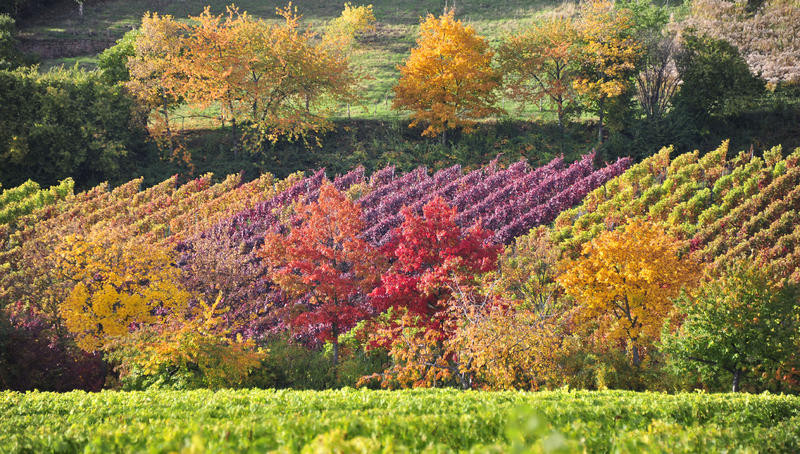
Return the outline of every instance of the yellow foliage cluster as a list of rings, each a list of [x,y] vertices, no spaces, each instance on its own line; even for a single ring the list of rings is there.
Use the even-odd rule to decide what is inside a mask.
[[[393,107],[412,110],[412,126],[422,123],[427,125],[422,135],[433,136],[444,133],[449,129],[460,127],[469,132],[475,124],[475,120],[499,113],[501,109],[494,107],[502,77],[491,65],[493,54],[486,39],[476,34],[474,28],[454,18],[452,11],[438,18],[430,15],[420,24],[420,36],[415,47],[403,66],[399,67],[402,76],[394,89],[396,96]]]
[[[673,307],[672,299],[678,296],[683,288],[692,287],[698,283],[702,273],[699,264],[680,254],[680,244],[676,239],[667,234],[662,226],[638,218],[627,224],[624,228],[605,232],[583,246],[582,255],[576,259],[567,259],[563,264],[563,273],[556,279],[578,303],[578,317],[585,323],[598,323],[597,333],[607,342],[624,342],[631,347],[634,363],[638,365],[640,344],[658,338],[664,322]]]
[[[55,266],[62,277],[76,283],[69,295],[58,307],[67,329],[75,334],[78,346],[87,351],[95,351],[104,347],[111,339],[127,335],[133,325],[155,323],[163,320],[164,316],[157,313],[185,310],[192,296],[178,284],[180,271],[173,263],[173,259],[169,253],[154,246],[142,244],[123,244],[75,235],[70,235],[59,245],[55,255]]]
[[[596,100],[621,96],[630,85],[630,79],[636,68],[636,62],[642,50],[639,44],[632,35],[633,21],[630,10],[615,8],[611,0],[589,0],[582,8],[578,29],[583,41],[582,58],[583,74],[574,81],[575,90]]]
[[[266,351],[256,347],[253,339],[244,339],[239,335],[232,339],[229,331],[225,329],[224,310],[218,309],[222,299],[221,294],[214,303],[210,305],[201,300],[196,306],[183,313],[172,314],[163,325],[143,328],[127,338],[115,342],[112,348],[124,351],[120,356],[124,358],[120,372],[123,379],[133,366],[138,366],[144,374],[156,375],[169,368],[186,370],[197,369],[202,379],[202,386],[217,388],[241,385],[253,369],[257,367],[266,355]]]
[[[343,11],[340,16],[334,19],[330,24],[325,36],[325,38],[338,45],[349,46],[358,35],[369,32],[374,31],[376,19],[374,15],[372,4],[368,5],[353,6],[350,2],[345,2]]]

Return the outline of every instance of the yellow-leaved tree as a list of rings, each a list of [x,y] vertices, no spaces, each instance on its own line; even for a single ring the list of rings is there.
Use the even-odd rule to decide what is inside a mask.
[[[344,48],[349,47],[358,36],[367,32],[374,31],[376,19],[374,15],[372,4],[368,5],[353,6],[350,2],[345,2],[343,11],[340,16],[332,20],[328,26],[324,38],[326,40]]]
[[[193,296],[179,285],[180,273],[170,253],[151,245],[125,244],[92,237],[88,238],[72,235],[64,239],[56,252],[55,264],[61,276],[76,283],[68,297],[60,305],[59,310],[68,330],[74,334],[78,347],[91,352],[101,349],[114,339],[128,334],[132,328],[139,324],[149,324],[162,321],[168,313],[185,310]]]
[[[200,300],[185,311],[171,314],[162,323],[142,327],[126,336],[114,338],[106,348],[112,361],[118,364],[116,369],[123,387],[134,389],[154,384],[161,386],[174,386],[180,381],[180,388],[224,388],[242,386],[252,371],[259,366],[267,352],[257,347],[252,339],[245,339],[239,334],[232,337],[224,319],[226,309],[219,308],[224,298],[220,294],[212,305]]]
[[[599,118],[598,127],[598,141],[603,142],[604,118],[612,101],[624,102],[632,97],[633,78],[636,73],[636,64],[641,55],[641,46],[634,37],[634,23],[631,10],[623,8],[616,8],[611,0],[588,0],[582,5],[578,22],[578,30],[581,43],[581,66],[578,77],[573,83],[575,90],[586,98],[596,111]]]
[[[421,123],[426,125],[423,136],[440,136],[441,142],[445,143],[447,130],[462,126],[466,132],[470,132],[478,119],[501,113],[501,109],[494,106],[502,78],[499,72],[492,67],[493,53],[486,39],[476,33],[474,28],[456,19],[451,11],[437,18],[430,14],[422,21],[418,40],[405,64],[399,67],[402,76],[394,89],[396,96],[393,103],[393,109],[407,109],[412,111],[411,127]]]
[[[662,226],[643,220],[633,220],[620,229],[605,232],[583,246],[582,255],[576,259],[567,259],[563,264],[563,272],[556,279],[576,301],[578,318],[585,324],[597,323],[597,335],[605,342],[624,342],[632,355],[632,364],[639,367],[644,348],[658,338],[665,320],[673,308],[672,299],[678,296],[682,288],[690,288],[698,284],[701,273],[700,264],[680,255],[680,243],[666,232]]]
[[[169,150],[173,159],[181,148],[178,142],[172,113],[179,105],[181,99],[175,96],[175,85],[181,78],[174,73],[173,58],[180,54],[181,45],[179,31],[181,25],[168,15],[161,16],[156,13],[144,15],[134,43],[134,55],[128,58],[127,66],[131,77],[125,84],[126,88],[149,113],[148,128],[151,137],[164,149]]]

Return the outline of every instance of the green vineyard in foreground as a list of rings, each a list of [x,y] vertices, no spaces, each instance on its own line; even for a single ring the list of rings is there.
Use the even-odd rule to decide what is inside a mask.
[[[796,452],[800,447],[800,398],[780,395],[666,394],[611,391],[499,392],[494,393],[445,390],[379,391],[346,389],[320,392],[259,390],[174,392],[170,391],[83,393],[0,393],[0,452],[271,452],[491,452]]]

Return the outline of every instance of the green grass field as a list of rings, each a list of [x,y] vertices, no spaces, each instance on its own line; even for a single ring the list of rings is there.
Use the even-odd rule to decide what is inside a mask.
[[[0,393],[0,452],[273,452],[487,452],[538,452],[560,447],[563,452],[796,452],[800,447],[800,397],[770,395],[692,394],[675,395],[611,391],[547,392],[465,392],[448,390],[380,391],[346,389],[319,392],[307,391],[244,390],[172,392],[168,391],[83,393]]]

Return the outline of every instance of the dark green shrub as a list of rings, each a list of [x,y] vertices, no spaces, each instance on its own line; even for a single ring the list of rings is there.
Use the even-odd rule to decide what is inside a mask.
[[[115,180],[136,160],[135,152],[142,150],[146,134],[144,119],[139,113],[133,100],[121,86],[110,86],[102,80],[100,73],[61,69],[42,74],[30,69],[19,69],[11,71],[0,71],[0,180],[5,187],[13,187],[31,178],[43,185],[51,185],[66,177],[72,176],[78,187],[85,187],[106,180]]]

